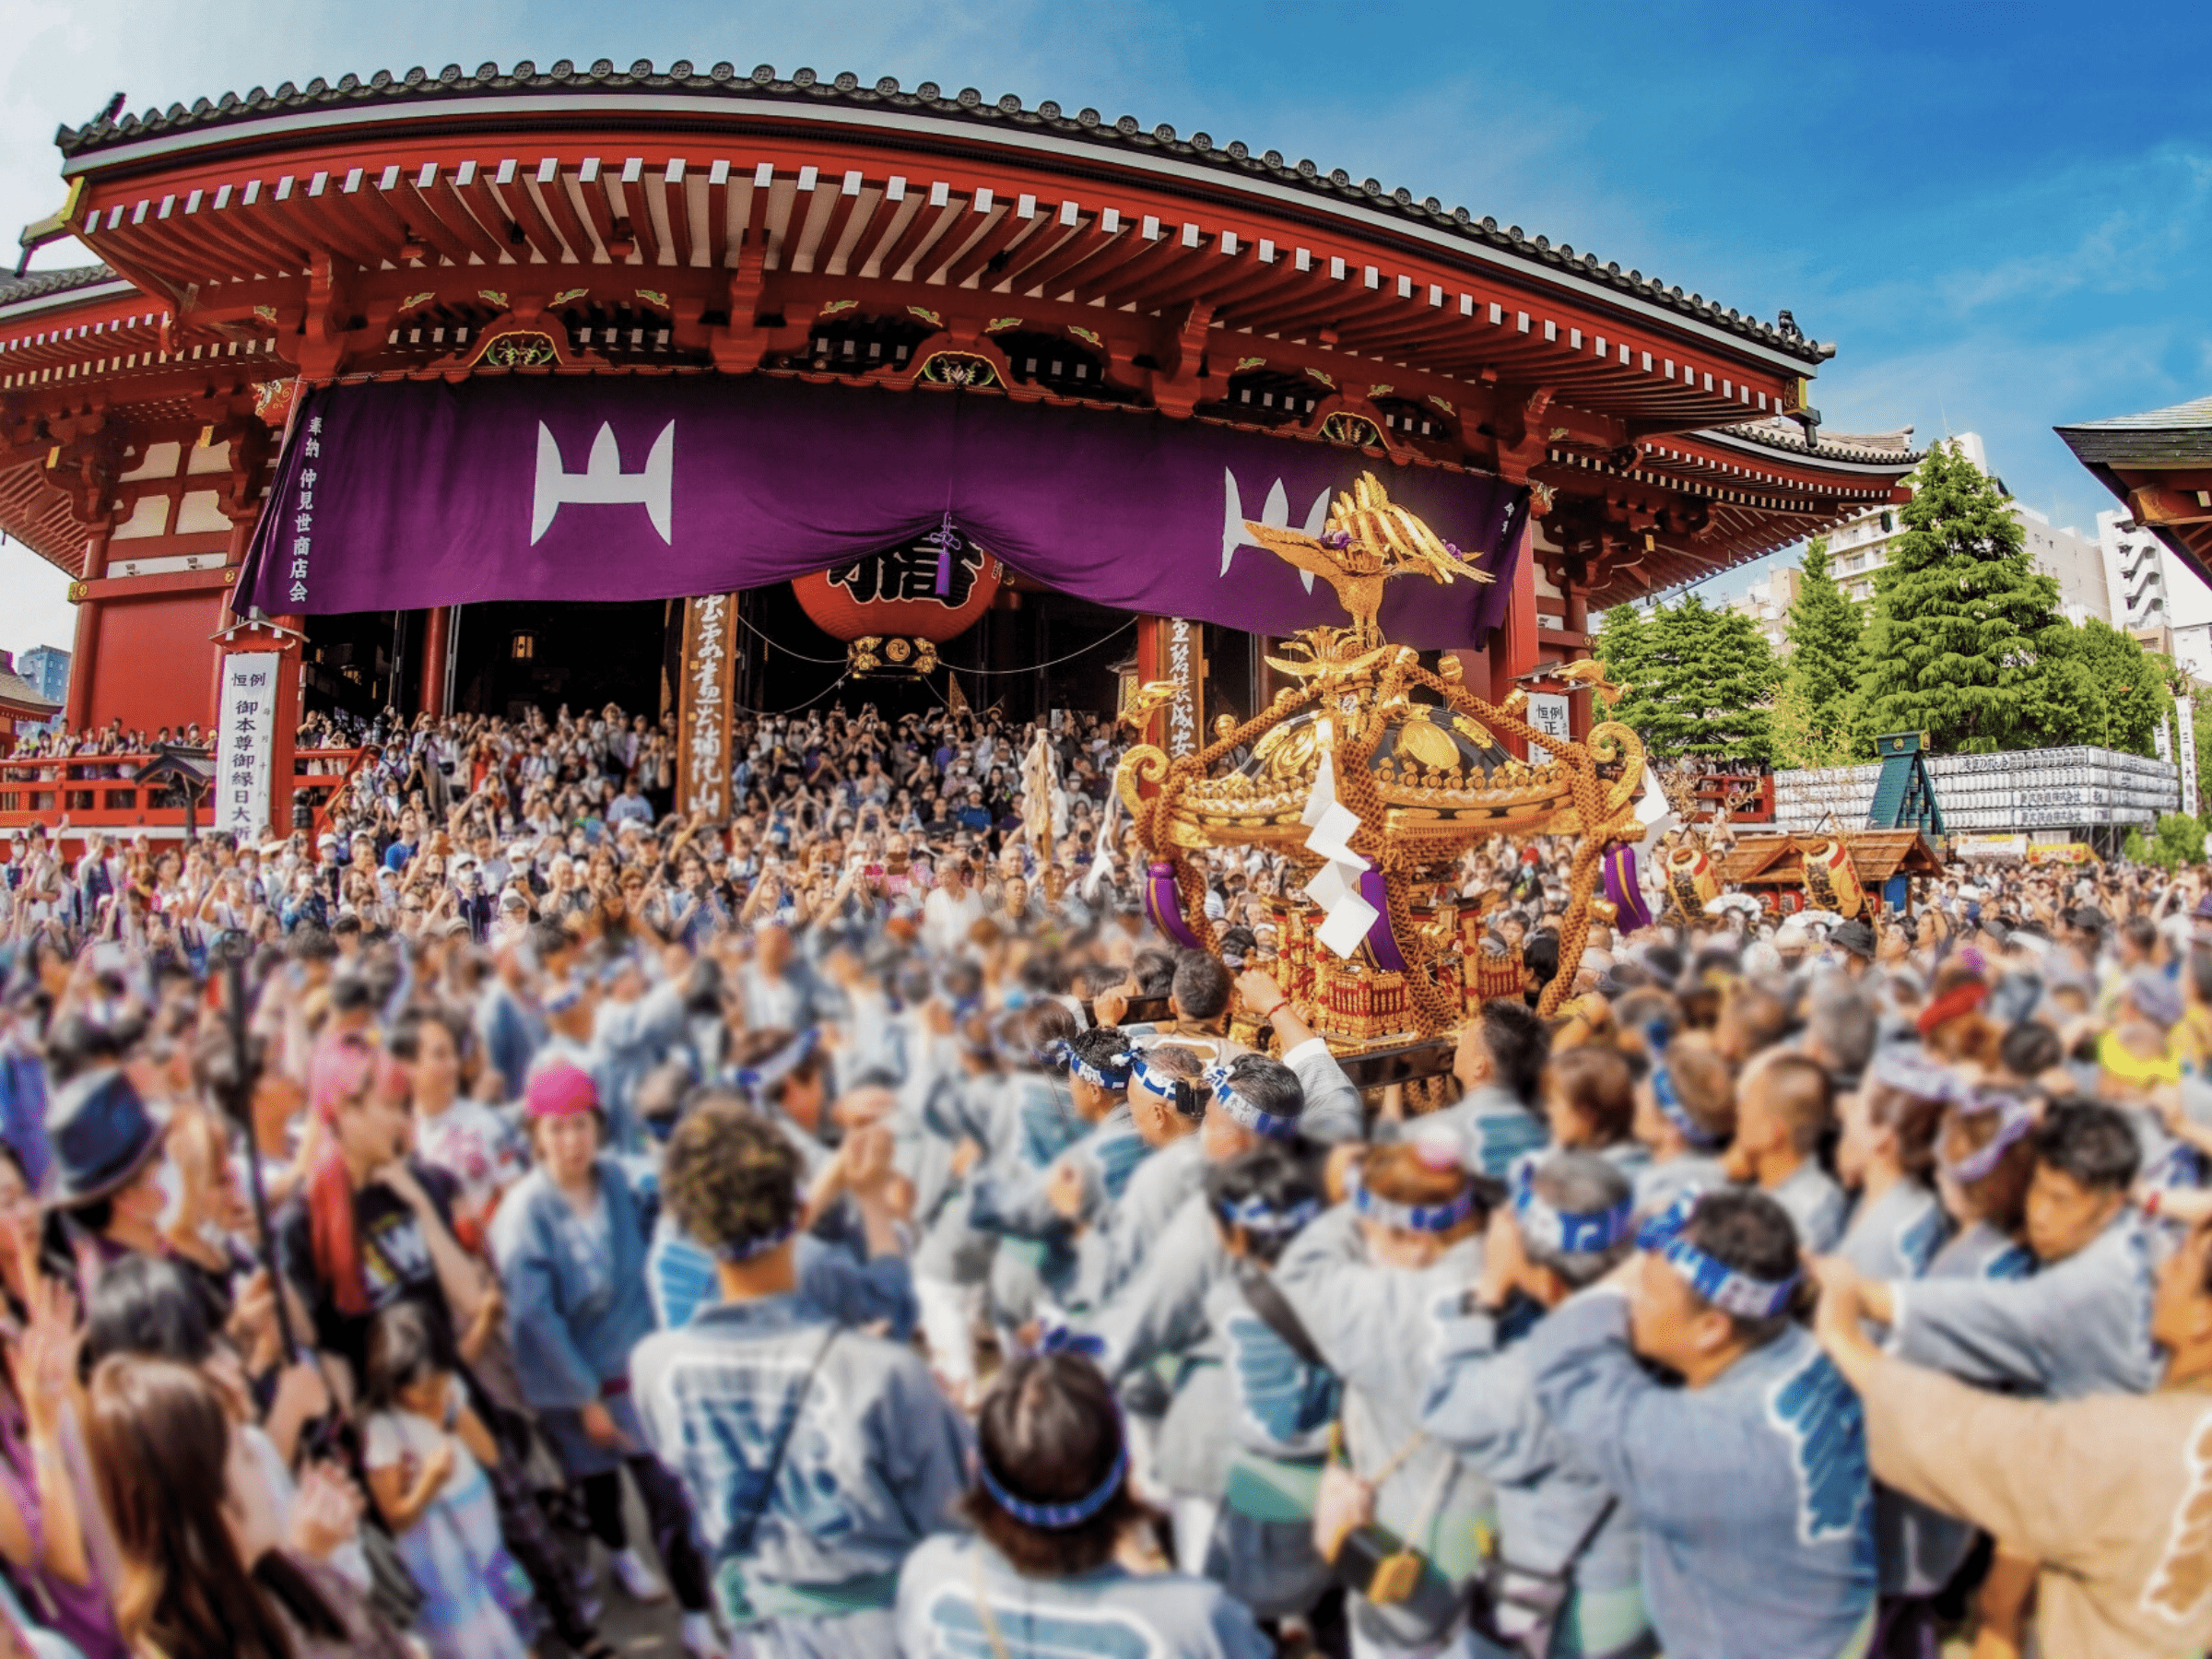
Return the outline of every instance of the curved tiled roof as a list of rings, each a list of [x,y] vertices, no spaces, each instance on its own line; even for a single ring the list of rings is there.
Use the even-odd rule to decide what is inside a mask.
[[[1768,447],[1818,458],[1896,463],[1902,466],[1916,466],[1926,452],[1912,448],[1912,429],[1909,427],[1880,434],[1822,434],[1809,444],[1797,422],[1787,418],[1776,418],[1717,429],[1724,433]]]
[[[92,286],[115,278],[118,274],[103,264],[30,273],[20,276],[0,277],[0,307]]]
[[[2212,456],[2212,397],[2206,397],[2157,410],[2062,426],[2053,429],[2086,465],[2100,463],[2154,466],[2161,465],[2200,466]]]
[[[701,73],[683,60],[660,72],[646,59],[621,72],[605,58],[582,70],[564,58],[544,73],[525,60],[505,72],[487,62],[471,76],[452,64],[434,77],[418,66],[400,77],[381,70],[365,80],[348,73],[333,84],[321,79],[208,100],[59,129],[55,140],[68,159],[145,138],[210,129],[273,114],[332,110],[342,107],[584,90],[620,95],[718,95],[743,101],[800,105],[827,102],[990,125],[1024,127],[1101,147],[1164,155],[1394,215],[1428,229],[1449,230],[1535,265],[1563,271],[1815,365],[1833,351],[1806,339],[1785,311],[1770,324],[1539,237],[1399,188],[1388,191],[1375,179],[1355,182],[1341,169],[1325,173],[1308,159],[1290,163],[1276,149],[1254,156],[1241,140],[1219,146],[1204,131],[1183,139],[1166,123],[1148,129],[1130,115],[1110,122],[1089,108],[1069,117],[1055,101],[1028,108],[1012,93],[989,101],[971,87],[949,97],[927,81],[910,93],[889,76],[866,85],[849,71],[826,81],[806,68],[782,79],[767,65],[743,76],[727,62]]]
[[[2053,429],[2062,432],[2194,430],[2212,427],[2212,395],[2156,410],[2137,414],[2071,423]]]

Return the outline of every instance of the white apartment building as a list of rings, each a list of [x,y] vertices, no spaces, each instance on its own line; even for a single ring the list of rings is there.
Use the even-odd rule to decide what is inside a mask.
[[[2099,512],[2097,523],[2112,609],[2111,622],[2134,635],[2147,647],[2166,653],[2194,679],[2212,682],[2212,592],[2149,531],[2139,527],[2121,510]]]
[[[2025,548],[2040,570],[2057,580],[2063,614],[2077,626],[2089,617],[2118,624],[2108,591],[2109,554],[2073,527],[2053,528],[2045,514],[2014,500],[2011,510],[2023,527]],[[1905,529],[1900,512],[1896,507],[1882,507],[1839,524],[1829,535],[1830,571],[1849,598],[1868,601],[1874,596],[1874,572],[1887,563],[1891,541]],[[1979,434],[1964,433],[1953,440],[1980,470],[1989,472],[1985,452]]]
[[[1778,655],[1786,654],[1790,647],[1787,633],[1790,614],[1801,589],[1802,574],[1798,567],[1774,568],[1743,594],[1729,601],[1725,608],[1748,615]]]

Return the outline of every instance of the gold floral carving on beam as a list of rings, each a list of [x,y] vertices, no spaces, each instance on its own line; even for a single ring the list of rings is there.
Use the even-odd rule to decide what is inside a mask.
[[[1213,848],[1259,846],[1285,855],[1300,873],[1284,885],[1294,891],[1320,865],[1301,818],[1324,759],[1330,762],[1338,799],[1361,819],[1350,845],[1380,872],[1403,970],[1384,969],[1371,942],[1336,959],[1312,938],[1321,912],[1299,896],[1277,901],[1280,980],[1311,1025],[1341,1051],[1444,1034],[1498,991],[1499,965],[1481,960],[1479,907],[1458,897],[1455,868],[1463,853],[1495,835],[1576,837],[1557,973],[1538,1007],[1548,1017],[1569,997],[1594,912],[1602,853],[1610,841],[1641,838],[1634,816],[1645,760],[1633,731],[1608,720],[1579,742],[1537,733],[1515,708],[1500,707],[1468,691],[1454,657],[1431,672],[1414,649],[1385,641],[1376,619],[1385,582],[1405,573],[1437,581],[1491,581],[1368,476],[1340,496],[1321,536],[1252,523],[1245,527],[1258,544],[1330,582],[1352,625],[1303,629],[1267,661],[1295,682],[1250,720],[1218,722],[1211,746],[1174,759],[1150,744],[1131,748],[1116,771],[1116,787],[1147,856],[1170,866],[1187,924],[1204,938],[1218,932],[1205,917],[1205,877],[1194,855]],[[1501,737],[1541,747],[1548,759],[1535,767],[1509,753]],[[1123,716],[1141,727],[1154,687],[1137,690]]]

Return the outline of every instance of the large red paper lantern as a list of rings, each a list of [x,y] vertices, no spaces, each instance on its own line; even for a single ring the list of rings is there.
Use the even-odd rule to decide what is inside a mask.
[[[900,637],[940,643],[960,635],[987,610],[1001,583],[1004,567],[959,531],[947,527],[832,570],[793,580],[793,590],[809,618],[830,636],[847,641],[870,636]]]

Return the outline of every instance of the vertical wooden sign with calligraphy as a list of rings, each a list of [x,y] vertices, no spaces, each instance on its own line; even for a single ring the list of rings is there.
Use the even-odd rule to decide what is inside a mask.
[[[700,596],[686,601],[681,673],[677,797],[679,812],[700,814],[712,824],[727,824],[732,813],[731,787],[735,653],[733,636],[738,601],[734,594]]]
[[[1139,676],[1144,682],[1172,681],[1177,687],[1176,696],[1153,719],[1147,737],[1172,758],[1198,751],[1209,741],[1205,725],[1203,689],[1206,673],[1203,623],[1181,618],[1144,618],[1139,631]]]

